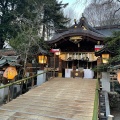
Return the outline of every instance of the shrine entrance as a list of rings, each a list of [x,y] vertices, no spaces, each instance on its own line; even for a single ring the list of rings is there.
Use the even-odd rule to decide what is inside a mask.
[[[86,18],[83,16],[82,16],[78,24],[75,24],[71,27],[65,30],[58,30],[51,40],[47,41],[47,42],[51,47],[51,49],[60,49],[60,55],[55,55],[56,57],[55,59],[52,57],[50,58],[49,63],[50,66],[48,67],[56,68],[54,69],[58,70],[58,74],[61,73],[62,73],[62,77],[73,77],[71,72],[74,70],[73,67],[75,67],[75,72],[76,71],[83,71],[84,73],[84,77],[82,78],[96,78],[97,76],[93,69],[97,64],[97,60],[98,56],[96,58],[95,53],[95,46],[103,46],[103,41],[104,37],[101,33],[90,26],[87,22]],[[53,61],[55,60],[55,67],[54,64],[53,66],[51,61]]]

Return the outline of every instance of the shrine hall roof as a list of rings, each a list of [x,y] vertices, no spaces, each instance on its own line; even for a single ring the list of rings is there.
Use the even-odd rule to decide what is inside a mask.
[[[97,40],[103,41],[103,40],[105,37],[105,35],[104,35],[100,32],[88,24],[88,23],[85,17],[83,15],[80,19],[80,20],[77,25],[76,20],[74,25],[67,29],[61,30],[57,30],[56,32],[53,36],[48,42],[49,43],[53,43],[65,38],[65,37],[78,36],[78,35],[90,37]]]

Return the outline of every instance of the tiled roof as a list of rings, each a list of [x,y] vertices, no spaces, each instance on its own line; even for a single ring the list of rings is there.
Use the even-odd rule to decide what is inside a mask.
[[[16,55],[16,51],[10,48],[11,49],[8,48],[4,48],[6,49],[1,49],[0,52],[0,56],[5,55],[5,56],[9,56]]]
[[[7,64],[14,66],[22,66],[19,64],[18,63],[19,56],[2,56],[2,58],[0,60],[0,67],[1,67]]]
[[[99,56],[103,53],[107,53],[116,54],[108,48],[106,44],[100,51],[95,52],[95,55],[98,56]]]
[[[103,40],[105,37],[105,35],[104,35],[100,32],[94,28],[89,25],[85,17],[83,16],[82,16],[78,24],[75,23],[73,26],[65,30],[63,30],[63,33],[61,29],[59,33],[59,29],[57,32],[58,33],[55,33],[53,37],[47,42],[49,43],[53,43],[65,38],[66,37],[70,37],[76,35],[74,36],[80,35],[90,37],[94,39],[103,41]]]

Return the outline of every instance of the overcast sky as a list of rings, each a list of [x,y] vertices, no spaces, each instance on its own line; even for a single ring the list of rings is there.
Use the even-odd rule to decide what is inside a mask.
[[[69,3],[69,4],[65,9],[66,12],[68,9],[72,9],[74,13],[73,19],[74,18],[75,19],[79,19],[81,16],[85,8],[88,4],[85,2],[87,0],[81,0],[83,1],[77,0],[60,0],[58,1],[63,1],[63,3]],[[78,1],[78,2],[77,3],[77,1]]]

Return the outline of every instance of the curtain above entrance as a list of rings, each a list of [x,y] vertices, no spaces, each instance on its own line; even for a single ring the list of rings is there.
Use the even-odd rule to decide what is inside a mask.
[[[81,52],[83,53],[79,52],[75,52],[77,53],[71,52],[73,53],[61,53],[60,57],[59,55],[60,59],[61,59],[65,61],[70,61],[77,60],[88,61],[89,62],[96,61],[98,57],[96,57],[94,52],[89,53],[85,52],[86,53]]]

